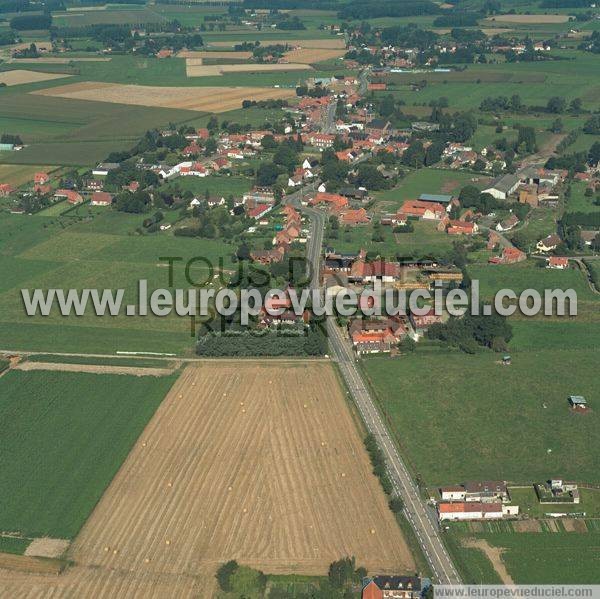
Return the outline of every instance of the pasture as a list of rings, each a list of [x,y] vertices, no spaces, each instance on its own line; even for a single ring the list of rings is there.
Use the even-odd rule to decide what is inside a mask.
[[[560,471],[565,478],[593,483],[600,482],[598,470],[595,463],[600,444],[597,409],[581,415],[570,412],[567,396],[576,393],[595,399],[600,389],[594,369],[598,354],[592,349],[561,349],[560,339],[555,338],[554,345],[514,353],[511,367],[502,367],[497,354],[487,351],[474,355],[467,355],[458,351],[418,351],[395,360],[379,357],[365,359],[364,369],[379,399],[379,403],[414,470],[430,485],[453,484],[467,480],[506,480],[522,483],[545,479]]]
[[[332,367],[328,363],[283,363],[275,365],[226,363],[188,367],[167,395],[71,547],[68,556],[75,564],[58,581],[11,574],[11,581],[0,581],[23,590],[52,583],[65,593],[111,595],[121,591],[129,596],[146,595],[149,588],[182,597],[214,596],[214,573],[218,564],[233,559],[271,574],[326,574],[330,561],[352,554],[372,572],[412,573],[415,565],[372,468]],[[228,430],[228,435],[215,435],[215,430]]]
[[[125,303],[136,303],[138,280],[147,279],[149,290],[168,287],[168,269],[158,260],[162,256],[180,256],[184,261],[175,266],[175,286],[188,288],[184,275],[184,264],[190,257],[205,256],[217,269],[231,267],[230,260],[234,247],[220,241],[175,237],[169,232],[148,236],[131,235],[144,219],[139,215],[129,215],[108,211],[101,214],[83,206],[71,217],[4,215],[0,217],[0,271],[2,275],[0,286],[0,347],[19,350],[113,353],[117,351],[150,351],[176,353],[191,351],[193,341],[189,319],[172,315],[168,317],[134,316],[96,317],[90,309],[84,316],[65,319],[53,310],[48,317],[28,317],[23,308],[20,289],[70,288],[125,289]],[[206,279],[208,272],[205,266],[196,266],[192,271],[197,279]]]
[[[174,381],[174,377],[140,377],[41,371],[37,372],[10,371],[0,379],[0,420],[4,432],[0,441],[0,478],[3,490],[0,500],[0,530],[13,532],[28,538],[44,536],[71,539],[77,534],[162,399]]]

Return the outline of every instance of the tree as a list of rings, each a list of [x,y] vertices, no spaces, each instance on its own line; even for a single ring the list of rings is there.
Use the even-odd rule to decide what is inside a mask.
[[[273,163],[269,162],[265,162],[260,164],[257,170],[256,179],[258,186],[270,186],[274,184],[282,171],[278,166]]]
[[[583,131],[588,134],[594,134],[592,135],[600,134],[600,115],[594,115],[585,122],[583,126]]]
[[[404,507],[404,503],[403,499],[399,496],[395,496],[390,499],[389,504],[390,510],[394,513],[399,513],[403,511]]]
[[[583,106],[582,100],[580,98],[576,98],[572,100],[571,101],[569,105],[569,110],[574,113],[578,113],[582,110]]]
[[[553,121],[553,122],[550,128],[550,132],[557,134],[562,132],[564,127],[564,125],[562,119],[558,118]]]
[[[478,188],[472,185],[467,185],[461,189],[460,193],[458,198],[461,205],[466,207],[475,206],[478,201],[480,196],[480,192]]]
[[[566,101],[563,97],[554,96],[549,99],[547,103],[547,111],[551,113],[558,114],[563,113],[566,109],[567,106]]]
[[[231,560],[220,566],[216,573],[216,577],[218,581],[219,586],[223,591],[228,592],[233,590],[233,586],[231,582],[232,576],[236,573],[239,568],[238,564],[235,560]]]
[[[532,153],[536,151],[536,137],[534,128],[530,126],[518,126],[518,137],[516,146],[519,151],[528,153]]]
[[[594,166],[600,162],[600,142],[595,142],[590,148],[587,158],[590,165]]]
[[[405,151],[402,156],[401,160],[403,164],[416,168],[419,168],[423,166],[425,159],[425,152],[422,141],[417,140],[410,145]]]

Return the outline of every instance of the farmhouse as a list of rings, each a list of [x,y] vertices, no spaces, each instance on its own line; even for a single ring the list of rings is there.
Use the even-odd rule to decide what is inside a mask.
[[[439,521],[471,520],[480,520],[501,519],[506,516],[518,515],[518,506],[505,506],[501,503],[456,502],[442,502],[438,504]]]
[[[54,195],[57,198],[66,198],[67,202],[71,204],[78,204],[83,202],[82,196],[77,192],[73,190],[65,189],[58,189]]]
[[[520,180],[517,176],[510,174],[506,174],[495,181],[492,186],[482,191],[482,193],[488,193],[497,199],[505,200],[510,195],[516,191],[520,184]]]
[[[434,308],[431,307],[425,314],[418,315],[411,312],[409,317],[416,334],[419,336],[423,336],[428,328],[434,324],[442,323],[443,320],[441,315],[435,314]]]
[[[42,185],[48,183],[50,179],[49,175],[47,173],[43,172],[36,172],[34,175],[34,184],[38,184]]]
[[[383,259],[380,259],[372,262],[368,262],[363,259],[358,259],[351,265],[349,280],[360,283],[370,283],[378,280],[384,283],[391,283],[400,278],[400,265],[396,262],[389,262]]]
[[[551,269],[557,269],[562,270],[567,269],[569,265],[568,262],[568,257],[549,256],[546,260],[547,264],[546,268]]]
[[[5,197],[9,195],[14,191],[13,187],[9,184],[5,183],[7,184],[0,184],[0,197]]]
[[[113,198],[109,193],[101,191],[97,191],[92,194],[91,198],[90,205],[95,206],[111,206]]]
[[[542,252],[546,252],[554,250],[562,241],[560,237],[556,234],[552,234],[539,241],[536,245],[536,249]]]
[[[361,599],[417,599],[421,596],[422,588],[421,578],[415,576],[377,576],[373,578],[368,578],[363,581],[363,586]]]
[[[417,200],[406,200],[399,211],[400,213],[410,217],[414,217],[425,220],[441,220],[446,213],[445,207],[440,204],[441,203]]]
[[[461,485],[440,488],[441,497],[443,501],[452,501],[485,503],[508,502],[510,499],[507,486],[505,481],[478,481],[474,482],[467,482]]]
[[[496,225],[496,230],[500,232],[507,231],[512,229],[520,222],[518,218],[515,214],[511,214],[511,216],[504,220],[500,222]]]
[[[489,258],[488,262],[492,264],[512,264],[520,262],[526,260],[527,257],[525,253],[517,248],[513,247],[504,247],[501,256],[494,256]]]
[[[478,225],[473,222],[461,220],[450,220],[448,224],[447,233],[450,235],[472,235],[478,232]]]

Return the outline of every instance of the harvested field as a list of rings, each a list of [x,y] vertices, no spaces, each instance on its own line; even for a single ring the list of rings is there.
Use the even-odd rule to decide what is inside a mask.
[[[311,64],[341,57],[346,53],[345,49],[337,49],[301,48],[286,53],[285,56],[291,63],[300,63]]]
[[[46,537],[41,537],[33,540],[27,548],[24,554],[26,556],[33,556],[51,558],[58,558],[62,556],[69,547],[70,541],[65,539],[58,539]]]
[[[564,23],[569,21],[570,16],[565,14],[553,15],[542,14],[528,15],[507,14],[503,15],[498,15],[484,19],[485,22],[494,22],[530,24],[549,24]]]
[[[95,82],[83,82],[31,92],[38,95],[53,96],[83,100],[169,108],[179,108],[203,112],[223,112],[240,108],[244,99],[256,100],[289,98],[295,96],[295,90],[280,88],[248,87],[166,87],[131,85]]]
[[[44,574],[54,575],[61,572],[65,564],[59,560],[9,554],[5,553],[0,553],[0,589],[3,593],[7,591],[7,587],[2,569],[12,570],[29,573],[37,575]],[[0,594],[3,597],[14,597],[22,595],[14,592],[10,594]],[[14,591],[20,590],[20,587],[15,587]],[[38,575],[32,578],[37,579]],[[26,577],[25,580],[31,577]]]
[[[180,58],[192,59],[199,58],[216,58],[214,59],[222,58],[246,60],[252,58],[252,53],[244,51],[181,51],[176,55]]]
[[[16,370],[28,371],[37,370],[42,370],[72,372],[82,372],[100,374],[118,374],[138,376],[166,376],[173,374],[173,370],[168,368],[140,367],[109,365],[79,364],[48,362],[32,362],[29,361],[20,363],[13,368]]]
[[[334,37],[336,38],[324,39],[288,40],[284,39],[271,39],[261,41],[261,46],[282,44],[286,44],[303,48],[317,48],[330,49],[345,48],[345,41],[343,37]],[[234,41],[211,41],[208,46],[217,47],[232,47],[240,42]]]
[[[531,519],[527,520],[518,520],[512,523],[513,529],[517,532],[541,532],[540,522],[535,519]]]
[[[169,594],[177,597],[212,596],[215,567],[230,558],[270,573],[326,574],[329,562],[345,555],[356,555],[357,562],[372,571],[395,573],[414,571],[414,562],[372,469],[332,367],[326,363],[233,364],[217,363],[189,366],[168,394],[68,552],[75,565],[61,577],[40,578],[0,572],[0,585],[25,597],[75,596],[160,597]]]
[[[0,82],[10,86],[53,80],[71,76],[66,74],[48,73],[26,70],[17,69],[17,70],[6,71],[0,72]]]
[[[198,64],[198,61],[202,61],[202,58],[188,58],[186,61],[186,73],[188,77],[218,76],[227,73],[255,73],[302,70],[312,69],[309,65],[296,63],[274,64],[234,64],[208,65]]]

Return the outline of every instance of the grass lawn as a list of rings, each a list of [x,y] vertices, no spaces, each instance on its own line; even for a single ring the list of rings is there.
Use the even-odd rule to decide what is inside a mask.
[[[600,211],[600,204],[594,204],[595,200],[600,196],[597,194],[590,196],[585,195],[587,184],[583,182],[574,182],[571,186],[571,196],[565,199],[566,204],[565,209],[566,212],[581,212],[588,213]]]
[[[594,409],[584,416],[570,413],[566,397],[574,393],[596,399],[600,388],[594,365],[598,360],[595,350],[542,350],[513,353],[513,363],[509,368],[498,365],[498,356],[490,352],[468,355],[458,352],[428,352],[422,350],[395,360],[385,357],[375,357],[364,360],[364,368],[405,454],[428,485],[452,484],[467,480],[505,480],[524,483],[548,478],[558,471],[567,479],[599,483],[600,474],[595,464],[600,444],[600,430]]]
[[[57,372],[25,372],[11,371],[0,380],[0,421],[3,433],[0,443],[0,481],[3,491],[0,501],[0,530],[18,532],[25,536],[46,536],[71,539],[75,536],[89,515],[175,379],[175,376],[161,378]]]
[[[396,211],[404,201],[417,199],[423,193],[437,194],[458,195],[460,189],[466,185],[473,184],[479,187],[483,188],[489,179],[484,177],[463,171],[457,171],[445,169],[426,168],[422,169],[409,171],[404,178],[400,180],[399,185],[392,189],[374,193],[378,212]]]

